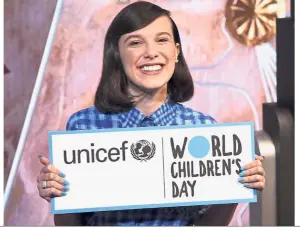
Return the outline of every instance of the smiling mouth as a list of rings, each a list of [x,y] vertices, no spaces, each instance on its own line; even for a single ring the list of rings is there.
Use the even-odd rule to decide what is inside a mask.
[[[142,73],[147,74],[157,74],[161,72],[164,66],[163,64],[157,64],[153,65],[146,65],[139,67],[139,69]]]

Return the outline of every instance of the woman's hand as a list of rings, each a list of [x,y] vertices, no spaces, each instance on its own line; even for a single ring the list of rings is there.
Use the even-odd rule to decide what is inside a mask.
[[[65,196],[67,191],[69,190],[69,186],[68,188],[69,183],[63,178],[66,176],[52,165],[50,165],[50,162],[48,158],[44,157],[41,155],[39,155],[40,162],[45,166],[41,169],[39,176],[38,174],[37,179],[37,189],[38,187],[40,197],[44,198],[45,199],[49,202],[51,197],[56,197]]]
[[[263,162],[264,158],[260,156],[256,155],[255,159],[256,160],[248,164],[241,169],[243,171],[239,174],[240,176],[239,181],[241,184],[242,182],[245,187],[255,189],[261,191],[264,189],[265,185],[265,172],[263,166]]]

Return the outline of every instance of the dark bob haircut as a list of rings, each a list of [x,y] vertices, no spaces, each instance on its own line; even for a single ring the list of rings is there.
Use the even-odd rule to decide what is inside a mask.
[[[134,98],[128,93],[128,82],[122,63],[119,52],[119,48],[118,44],[119,40],[122,35],[136,31],[145,27],[161,16],[167,16],[171,20],[175,42],[181,44],[178,28],[170,16],[170,12],[152,3],[141,1],[129,5],[120,11],[113,20],[107,31],[104,44],[104,49],[102,73],[100,82],[96,92],[94,104],[98,110],[104,113],[115,113],[129,111],[134,105]],[[171,78],[168,83],[168,94],[171,101],[175,103],[188,101],[194,95],[194,87],[192,78],[182,52],[181,45],[178,57],[178,63],[176,63],[175,70]]]

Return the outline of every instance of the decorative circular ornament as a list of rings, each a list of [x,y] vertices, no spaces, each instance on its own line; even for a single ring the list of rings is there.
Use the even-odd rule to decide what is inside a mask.
[[[228,0],[226,5],[225,14],[226,18],[226,22],[228,29],[233,37],[243,44],[247,46],[253,46],[258,45],[262,43],[270,41],[276,33],[276,18],[282,15],[283,12],[285,12],[285,4],[284,0]]]

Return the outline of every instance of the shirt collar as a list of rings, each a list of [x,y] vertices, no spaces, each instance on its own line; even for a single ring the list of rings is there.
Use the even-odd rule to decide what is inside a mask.
[[[140,112],[137,108],[133,107],[130,111],[123,113],[120,114],[119,119],[120,123],[123,128],[130,127],[143,127],[143,121],[148,120],[146,119],[151,120],[153,125],[156,126],[163,126],[170,125],[173,120],[175,116],[175,110],[174,105],[175,105],[168,97],[163,105],[159,108],[153,113],[150,116],[146,116]]]

